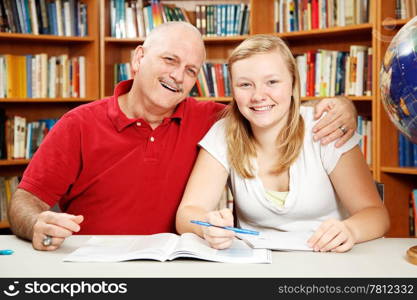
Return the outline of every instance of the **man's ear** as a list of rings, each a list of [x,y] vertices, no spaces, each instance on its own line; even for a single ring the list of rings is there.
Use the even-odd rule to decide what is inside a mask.
[[[132,70],[134,73],[138,72],[140,63],[144,55],[144,50],[143,46],[140,45],[139,47],[138,45],[134,51],[134,54],[132,58],[131,65]]]

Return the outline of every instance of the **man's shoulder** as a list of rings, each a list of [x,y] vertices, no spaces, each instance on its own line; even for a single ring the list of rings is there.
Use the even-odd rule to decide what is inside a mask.
[[[224,109],[226,105],[219,103],[217,103],[213,101],[199,101],[192,97],[189,97],[184,100],[184,104],[186,105],[186,109],[193,112],[194,113],[200,112],[201,113],[207,113],[209,112],[218,113]]]
[[[63,115],[63,118],[78,119],[83,119],[87,118],[88,119],[92,117],[96,118],[99,116],[104,115],[107,111],[107,106],[110,101],[111,101],[111,97],[106,97],[108,98],[103,98],[92,102],[80,105],[74,108],[67,112]]]

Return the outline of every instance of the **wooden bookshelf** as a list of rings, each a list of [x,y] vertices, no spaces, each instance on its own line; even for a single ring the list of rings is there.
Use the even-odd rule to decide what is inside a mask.
[[[411,18],[405,19],[400,19],[398,20],[390,17],[386,17],[386,18],[382,20],[382,26],[387,28],[388,27],[400,27],[404,25],[409,21],[411,20]]]
[[[4,109],[7,116],[19,115],[26,118],[28,122],[43,119],[59,118],[67,111],[81,104],[95,100],[99,98],[99,7],[101,0],[82,0],[88,5],[87,9],[88,21],[88,37],[68,36],[41,35],[14,33],[0,33],[0,54],[24,55],[45,53],[49,56],[67,54],[69,58],[76,56],[85,56],[86,66],[86,97],[82,98],[0,98],[0,108]],[[25,159],[15,159],[13,160],[0,160],[0,176],[11,176],[22,175],[29,161]],[[6,228],[9,226],[7,222],[0,222],[0,228]]]
[[[22,165],[26,165],[28,164],[30,160],[26,159],[11,159],[9,160],[0,160],[0,166],[13,166]]]
[[[372,24],[360,24],[356,25],[352,25],[340,27],[332,27],[324,29],[315,29],[307,31],[290,32],[282,33],[276,33],[276,35],[282,38],[289,39],[296,39],[308,37],[308,38],[315,37],[330,37],[344,35],[350,35],[354,34],[355,35],[367,33],[371,33],[373,26]]]
[[[389,167],[381,166],[381,171],[387,173],[398,174],[417,175],[417,167]]]
[[[0,229],[9,228],[10,226],[8,222],[6,221],[0,221]]]
[[[66,36],[46,35],[22,34],[24,33],[6,33],[0,32],[0,41],[3,40],[27,41],[39,42],[42,41],[57,43],[62,43],[66,44],[71,43],[84,43],[95,42],[94,37],[90,36],[91,37]]]
[[[346,97],[353,101],[361,101],[366,102],[374,100],[372,96],[344,96],[342,97]],[[301,99],[302,101],[319,100],[325,98],[330,98],[328,97],[317,97],[313,96],[315,97],[302,97]]]

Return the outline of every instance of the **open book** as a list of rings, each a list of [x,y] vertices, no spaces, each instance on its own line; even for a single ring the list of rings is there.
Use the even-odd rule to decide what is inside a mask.
[[[224,250],[218,250],[211,248],[205,240],[192,233],[185,233],[180,236],[172,233],[159,233],[161,234],[132,236],[95,236],[88,240],[86,244],[73,252],[63,259],[64,261],[77,262],[115,262],[131,260],[145,259],[162,261],[171,260],[178,258],[192,258],[218,262],[237,263],[272,263],[270,250],[264,249],[253,249],[241,240],[235,239],[231,247]]]
[[[266,249],[286,251],[310,251],[314,250],[307,245],[307,241],[311,236],[314,232],[285,232],[274,230],[272,231],[264,232],[263,231],[261,235],[257,236],[246,235],[242,234],[238,234],[238,237],[244,241],[250,246],[255,249]]]

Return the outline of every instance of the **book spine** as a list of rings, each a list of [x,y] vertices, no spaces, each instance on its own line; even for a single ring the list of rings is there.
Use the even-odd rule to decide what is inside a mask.
[[[405,137],[399,131],[398,136],[398,163],[400,167],[404,167],[406,165],[405,158]]]

